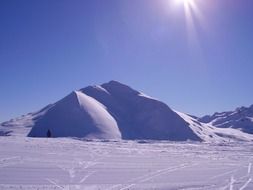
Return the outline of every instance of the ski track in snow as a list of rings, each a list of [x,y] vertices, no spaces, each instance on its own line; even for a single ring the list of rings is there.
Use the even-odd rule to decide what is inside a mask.
[[[247,174],[245,175],[240,176],[237,178],[234,177],[234,175],[238,170],[239,169],[233,170],[229,172],[223,173],[226,175],[230,173],[234,173],[232,176],[231,174],[230,180],[228,184],[229,185],[227,185],[220,189],[223,190],[227,190],[225,189],[233,190],[237,190],[237,189],[241,190],[245,190],[248,186],[251,183],[252,179],[250,175],[251,171],[252,164],[251,161],[248,165],[247,170]],[[239,183],[235,189],[234,185],[237,183]]]
[[[12,157],[8,157],[0,159],[0,168],[3,167],[7,167],[13,165],[15,165],[22,162],[22,160],[20,156],[14,156]]]
[[[214,189],[227,190],[249,190],[253,189],[252,176],[252,143],[217,144],[197,143],[153,142],[140,143],[133,141],[118,141],[114,142],[90,141],[83,141],[64,138],[52,139],[41,139],[17,137],[0,137],[0,190],[23,189],[29,190],[36,189],[40,190],[65,189],[72,190],[81,189],[96,190],[100,189],[111,190],[153,189],[164,190],[176,189],[191,190],[210,190]]]
[[[233,186],[236,180],[235,181],[234,176],[231,176],[229,187],[231,187],[228,189],[233,190]]]
[[[56,182],[51,179],[45,179],[56,187],[61,188],[59,189],[64,189],[64,186],[61,186],[56,183]]]
[[[228,175],[237,171],[239,169],[235,169],[233,170],[219,174],[212,177],[209,179],[211,180],[221,177]]]
[[[249,163],[248,168],[248,174],[250,174],[252,165],[252,163]]]
[[[168,174],[166,173],[172,172],[177,170],[182,169],[186,167],[193,166],[194,165],[190,165],[188,166],[188,164],[181,164],[181,165],[177,167],[172,167],[171,169],[171,167],[159,170],[151,174],[148,174],[143,176],[139,178],[137,178],[134,180],[132,181],[136,181],[136,182],[129,185],[124,186],[126,187],[122,187],[118,190],[126,190],[133,187],[134,186],[135,186],[140,183],[146,182],[156,177],[159,177],[161,175]]]

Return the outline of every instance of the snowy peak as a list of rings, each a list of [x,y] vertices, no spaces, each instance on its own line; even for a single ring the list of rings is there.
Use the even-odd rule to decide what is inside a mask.
[[[253,134],[253,105],[249,107],[241,107],[237,108],[233,111],[230,111],[218,113],[217,112],[211,116],[208,116],[208,115],[198,119],[199,121],[204,123],[208,123],[220,128],[231,128],[238,129],[244,132],[248,133]]]
[[[94,86],[90,86],[80,90],[84,93],[92,97],[104,105],[117,122],[122,135],[122,139],[143,139],[166,140],[180,141],[191,140],[202,141],[191,129],[186,122],[173,111],[164,103],[147,96],[140,92],[135,90],[128,86],[115,81],[111,81],[102,85],[103,90]]]
[[[103,93],[110,94],[107,90],[100,85],[92,85],[94,86],[90,86],[80,89],[81,92],[88,91],[94,91],[92,90],[97,91]]]
[[[107,83],[102,84],[101,86],[105,88],[106,87],[118,89],[124,89],[129,92],[130,91],[135,91],[135,92],[137,91],[133,89],[127,85],[114,80],[112,80]]]
[[[123,99],[123,97],[131,96],[135,96],[140,93],[139,92],[126,85],[116,81],[110,81],[110,82],[102,84],[101,86],[105,89],[111,94],[119,97],[120,95]]]
[[[37,112],[31,113],[1,124],[0,127],[0,135],[20,135],[34,137],[45,137],[49,136],[56,137],[76,137],[92,139],[119,139],[134,140],[138,139],[155,140],[188,141],[222,142],[228,139],[239,140],[253,140],[253,135],[247,133],[252,133],[253,111],[253,106],[248,108],[242,107],[230,112],[215,113],[215,115],[198,118],[173,110],[165,103],[153,98],[126,85],[116,81],[112,81],[99,85],[89,86],[73,92],[57,102],[46,107]],[[228,128],[229,126],[236,129]]]
[[[112,81],[99,85],[89,86],[78,91],[74,91],[64,98],[54,104],[37,120],[33,123],[32,128],[28,136],[35,137],[46,137],[49,130],[53,137],[75,137],[117,139],[144,139],[163,140],[184,141],[186,140],[201,141],[197,134],[190,128],[188,123],[164,103],[149,97],[130,87],[116,81]]]
[[[229,128],[229,129],[218,128],[210,124],[206,123],[202,123],[197,120],[197,118],[191,116],[177,111],[174,111],[181,117],[186,121],[189,123],[189,127],[193,130],[196,135],[197,133],[199,137],[205,142],[211,142],[220,143],[224,142],[243,141],[252,141],[253,137],[251,134],[248,134],[240,131],[236,129]]]

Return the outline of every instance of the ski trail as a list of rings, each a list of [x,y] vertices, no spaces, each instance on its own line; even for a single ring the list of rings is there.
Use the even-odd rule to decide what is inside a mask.
[[[252,180],[252,178],[249,178],[245,183],[239,190],[244,190]],[[252,165],[251,161],[248,165],[247,176],[249,176],[251,172]],[[245,177],[246,177],[246,176],[245,175]]]
[[[9,160],[18,159],[21,157],[19,156],[14,156],[12,157],[8,157],[0,159],[0,162],[9,161]]]
[[[75,168],[72,168],[68,170],[69,176],[72,181],[73,177],[74,179],[76,175],[75,172],[76,174]]]
[[[208,179],[211,180],[227,175],[235,172],[239,169],[235,169],[227,172],[225,172],[221,174],[216,175]]]
[[[252,180],[252,178],[247,179],[249,180],[238,190],[244,190]]]
[[[182,164],[176,167],[171,167],[159,170],[156,171],[150,174],[147,174],[145,175],[132,180],[131,184],[126,185],[118,189],[121,190],[126,190],[132,187],[137,185],[139,183],[145,182],[149,180],[164,174],[171,172],[188,167],[191,166],[196,165],[198,164]],[[108,189],[112,189],[116,188],[120,186],[122,186],[122,184],[120,185],[121,184],[114,186]]]
[[[54,181],[50,179],[47,178],[45,179],[56,187],[61,188],[59,189],[64,189],[64,187],[59,185]]]
[[[81,179],[79,183],[83,183],[85,181],[87,181],[85,180],[96,172],[97,171],[94,171],[86,175]]]
[[[252,173],[251,172],[252,163],[249,163],[248,168],[248,174]]]
[[[9,166],[18,164],[22,162],[22,158],[19,156],[16,156],[12,157],[8,157],[0,159],[0,167],[7,167]]]
[[[140,182],[145,182],[161,175],[166,174],[166,173],[175,171],[181,169],[188,167],[188,166],[187,164],[183,164],[178,167],[174,168],[170,168],[166,170],[162,171],[152,175],[153,176],[150,176],[139,181]],[[198,164],[193,164],[196,165]],[[189,165],[192,166],[194,165]]]
[[[96,162],[96,160],[100,160],[101,159],[97,159],[94,161],[80,161],[74,160],[76,161],[71,162],[71,167],[65,166],[61,166],[63,165],[59,164],[56,166],[65,172],[67,172],[71,183],[77,180],[76,179],[76,178],[80,171],[83,171],[89,168],[98,164],[98,162]],[[84,180],[85,176],[78,182],[80,183],[84,182],[86,180],[85,178]],[[88,178],[88,176],[86,177],[87,178]]]
[[[235,181],[236,181],[234,178],[234,176],[231,176],[229,187],[229,190],[233,190],[233,186]]]
[[[79,161],[79,165],[82,165],[80,166],[85,165],[81,168],[83,169],[86,169],[96,165],[99,163],[95,161],[98,161],[96,160],[94,161],[89,161],[80,163]]]

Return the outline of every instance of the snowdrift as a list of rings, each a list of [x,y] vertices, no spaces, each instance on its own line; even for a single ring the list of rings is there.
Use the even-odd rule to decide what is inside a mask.
[[[41,117],[34,125],[31,131],[27,136],[34,137],[47,137],[47,131],[50,131],[53,137],[80,137],[110,139],[120,139],[121,135],[118,127],[116,122],[113,117],[109,114],[104,106],[91,97],[88,96],[81,92],[75,91],[69,95],[58,102]]]

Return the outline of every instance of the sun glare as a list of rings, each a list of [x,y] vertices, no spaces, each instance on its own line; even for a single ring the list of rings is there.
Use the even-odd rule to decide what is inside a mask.
[[[186,21],[187,27],[187,29],[190,36],[194,31],[192,30],[195,30],[195,21],[193,20],[198,20],[201,25],[205,25],[205,24],[202,13],[201,12],[198,6],[199,0],[174,0],[174,1],[177,5],[181,5],[183,7]]]
[[[204,18],[202,13],[200,9],[200,0],[174,0],[170,2],[174,2],[177,6],[178,4],[178,9],[176,10],[181,11],[183,8],[184,15],[185,17],[186,31],[189,49],[192,53],[190,54],[195,54],[199,56],[201,51],[201,49],[198,37],[197,30],[197,25],[200,27],[204,28],[206,27],[206,23],[204,22]]]
[[[184,4],[186,6],[188,6],[194,3],[192,2],[195,0],[177,0],[178,2]]]

